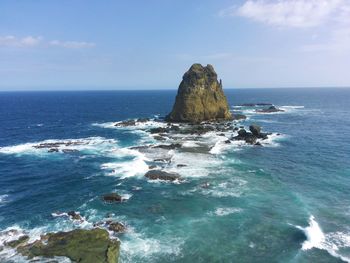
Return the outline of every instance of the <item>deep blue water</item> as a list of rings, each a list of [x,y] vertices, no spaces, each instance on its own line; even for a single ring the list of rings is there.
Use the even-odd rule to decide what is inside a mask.
[[[281,134],[262,147],[232,145],[215,153],[199,154],[170,153],[181,162],[188,163],[189,167],[178,171],[186,180],[180,184],[146,181],[143,175],[149,161],[135,151],[130,152],[127,147],[156,142],[142,129],[116,129],[109,123],[132,118],[162,116],[170,112],[177,91],[132,91],[46,92],[0,92],[0,230],[15,228],[29,233],[34,237],[44,232],[91,226],[111,213],[114,219],[124,222],[128,227],[128,232],[119,236],[122,243],[121,262],[350,262],[350,89],[335,89],[264,89],[230,90],[225,91],[232,109],[240,110],[249,117],[242,125],[257,123],[266,131]],[[84,144],[77,147],[78,151],[70,153],[48,153],[47,149],[35,150],[32,145],[50,139],[56,141],[79,140]],[[286,111],[276,114],[256,114],[249,108],[232,107],[246,102],[270,102]],[[64,218],[51,216],[56,211],[66,212],[71,210],[79,211],[88,221],[81,225]],[[103,203],[100,197],[108,192],[119,192],[130,198],[127,202],[112,205]],[[0,262],[19,262],[23,259],[4,249],[0,254]],[[0,233],[0,245],[7,237]],[[209,188],[201,188],[202,183],[209,183]],[[215,140],[214,136],[205,140]]]

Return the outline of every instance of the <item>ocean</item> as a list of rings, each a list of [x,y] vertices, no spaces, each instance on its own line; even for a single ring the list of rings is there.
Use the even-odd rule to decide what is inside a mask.
[[[232,111],[243,113],[249,117],[236,125],[248,127],[253,123],[260,125],[263,130],[272,134],[262,147],[237,143],[223,143],[234,131],[221,134],[210,132],[201,136],[183,136],[178,139],[185,150],[172,149],[146,152],[132,147],[153,144],[163,144],[168,141],[157,141],[147,130],[164,125],[159,120],[169,112],[174,102],[176,91],[92,91],[48,92],[0,92],[0,262],[29,262],[14,250],[4,247],[4,242],[14,237],[9,235],[8,229],[15,229],[11,235],[27,234],[34,240],[44,233],[82,228],[92,228],[93,224],[108,217],[125,224],[128,231],[117,236],[121,242],[120,262],[267,262],[350,262],[350,89],[333,88],[283,89],[233,89],[225,90]],[[184,180],[172,182],[146,180],[144,175],[155,158],[168,158],[160,166],[169,171],[179,173]],[[284,112],[265,114],[255,112],[255,108],[239,106],[244,103],[272,103]],[[127,201],[111,205],[102,201],[101,196],[113,192],[120,193]],[[32,147],[44,143],[66,143],[68,140],[72,144],[60,146],[60,152],[50,152],[46,149]],[[135,126],[115,127],[116,122],[135,118],[151,118]],[[59,214],[73,210],[79,212],[86,219],[82,222],[76,222]],[[58,258],[62,262],[70,262],[66,259]]]

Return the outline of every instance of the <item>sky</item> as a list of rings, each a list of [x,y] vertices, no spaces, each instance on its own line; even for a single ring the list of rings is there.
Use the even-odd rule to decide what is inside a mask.
[[[350,0],[133,0],[0,0],[0,90],[111,89],[177,89],[184,73],[193,63],[212,64],[222,81],[225,88],[304,87],[350,87]]]

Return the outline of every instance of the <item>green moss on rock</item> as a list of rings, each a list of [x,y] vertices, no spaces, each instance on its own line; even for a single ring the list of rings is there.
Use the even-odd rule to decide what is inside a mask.
[[[232,119],[228,104],[222,88],[222,83],[218,81],[216,72],[211,64],[204,67],[200,64],[193,64],[189,70],[184,74],[183,79],[179,87],[174,106],[172,111],[166,118],[167,121],[180,122],[190,122],[195,123],[210,120],[228,120]]]
[[[50,233],[41,237],[41,239],[25,246],[18,247],[17,251],[30,258],[36,257],[38,256],[51,258],[55,256],[65,256],[75,262],[86,263],[114,263],[118,262],[120,242],[116,240],[111,240],[107,231],[96,227],[95,229],[89,230],[78,229],[67,232]]]

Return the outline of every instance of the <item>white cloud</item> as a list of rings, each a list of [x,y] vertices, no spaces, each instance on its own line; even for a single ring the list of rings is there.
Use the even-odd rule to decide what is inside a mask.
[[[221,15],[239,16],[247,18],[270,25],[282,27],[287,27],[306,28],[318,26],[333,18],[333,15],[340,11],[345,7],[349,0],[274,0],[276,1],[268,0],[249,0],[239,7],[231,7],[221,12]],[[350,19],[345,17],[342,19]]]
[[[6,47],[27,48],[39,47],[39,46],[43,47],[47,47],[49,46],[53,47],[70,48],[74,49],[85,48],[90,48],[95,46],[95,43],[90,42],[68,41],[58,41],[60,40],[45,41],[42,37],[38,37],[28,36],[21,38],[10,35],[6,36],[0,36],[0,46]]]
[[[67,41],[62,41],[54,40],[49,42],[49,45],[54,46],[68,48],[87,48],[94,47],[95,45],[95,43],[87,42]]]
[[[10,36],[0,36],[0,46],[19,47],[34,47],[39,45],[42,41],[42,37],[37,37],[29,36],[22,38],[18,38],[14,36],[8,35]]]

